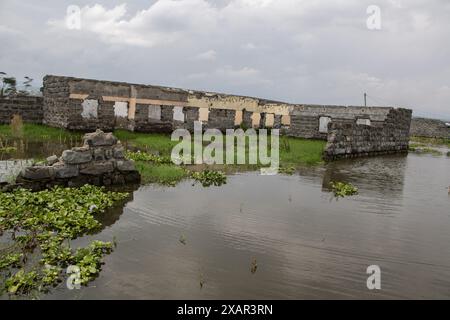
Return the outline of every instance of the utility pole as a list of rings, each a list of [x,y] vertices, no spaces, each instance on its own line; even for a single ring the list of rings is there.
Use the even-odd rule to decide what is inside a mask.
[[[366,99],[367,95],[368,94],[364,93],[364,104],[365,108],[367,106]]]

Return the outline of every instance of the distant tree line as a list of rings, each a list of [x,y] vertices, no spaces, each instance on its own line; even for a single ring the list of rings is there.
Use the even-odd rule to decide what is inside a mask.
[[[1,88],[0,89],[0,98],[18,95],[28,95],[32,93],[32,87],[31,82],[32,84],[33,79],[27,76],[25,76],[23,81],[21,81],[21,89],[18,89],[17,81],[15,77],[9,76],[4,72],[0,71]]]

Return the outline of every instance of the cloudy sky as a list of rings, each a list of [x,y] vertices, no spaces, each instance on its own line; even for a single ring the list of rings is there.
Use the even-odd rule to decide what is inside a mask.
[[[450,119],[450,0],[186,0],[132,1],[108,0],[76,1],[54,0],[26,1],[0,0],[0,70],[20,78],[26,75],[35,79],[35,85],[40,85],[44,74],[53,74],[161,85],[246,95],[297,103],[361,105],[363,101],[363,92],[367,92],[369,105],[390,105],[411,107],[417,115]],[[373,15],[366,12],[369,4],[380,7],[381,30],[372,30],[367,27],[367,19]],[[66,14],[70,4],[80,7],[80,25]]]

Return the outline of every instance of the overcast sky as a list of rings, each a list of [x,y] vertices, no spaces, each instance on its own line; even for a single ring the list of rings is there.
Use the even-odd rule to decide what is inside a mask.
[[[247,95],[296,103],[363,105],[363,92],[367,92],[369,105],[388,105],[411,107],[416,115],[422,115],[450,120],[450,0],[215,0],[104,1],[100,0],[86,1],[43,0],[35,1],[0,0],[0,70],[17,77],[29,76],[35,79],[35,85],[41,85],[44,74],[52,74],[160,85]],[[369,30],[366,22],[370,15],[366,12],[368,5],[377,5],[381,11],[381,30]],[[69,5],[77,5],[81,10],[80,29],[68,28],[67,9]]]

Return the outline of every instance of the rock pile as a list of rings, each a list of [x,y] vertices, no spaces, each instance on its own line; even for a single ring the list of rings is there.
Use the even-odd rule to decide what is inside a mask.
[[[84,145],[81,147],[75,147],[70,150],[65,150],[59,158],[55,155],[47,158],[47,165],[36,165],[23,169],[17,178],[16,183],[24,187],[34,190],[40,190],[57,185],[72,187],[77,187],[85,184],[102,185],[119,185],[136,183],[140,183],[140,174],[135,168],[134,161],[125,159],[123,146],[112,133],[105,133],[100,130],[90,133],[84,135]]]

